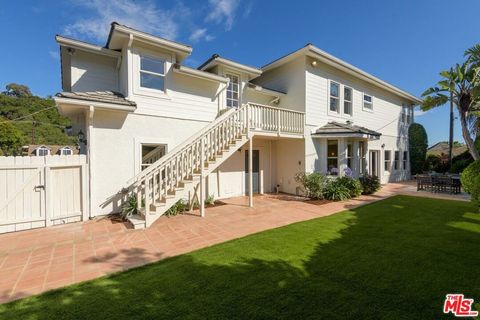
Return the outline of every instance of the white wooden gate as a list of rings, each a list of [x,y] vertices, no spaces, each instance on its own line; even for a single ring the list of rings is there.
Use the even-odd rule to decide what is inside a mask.
[[[0,157],[0,233],[10,232],[80,221],[88,218],[87,168],[85,155],[55,156],[40,157]]]

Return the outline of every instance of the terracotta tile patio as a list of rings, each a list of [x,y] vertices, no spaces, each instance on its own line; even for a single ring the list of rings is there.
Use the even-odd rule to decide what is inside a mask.
[[[131,268],[257,232],[301,221],[329,215],[340,211],[383,199],[397,193],[408,193],[409,184],[389,184],[374,196],[364,196],[350,201],[319,203],[302,201],[290,196],[265,195],[255,197],[254,208],[247,207],[248,198],[244,197],[227,199],[223,205],[207,209],[205,218],[199,218],[198,212],[170,217],[161,217],[151,228],[144,230],[131,230],[124,223],[107,219],[99,219],[86,222],[0,235],[0,304],[9,301],[67,285],[99,277],[106,274]]]

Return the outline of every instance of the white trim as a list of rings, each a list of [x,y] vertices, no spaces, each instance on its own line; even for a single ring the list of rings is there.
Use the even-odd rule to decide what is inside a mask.
[[[354,113],[354,91],[353,87],[347,85],[343,85],[342,95],[343,99],[342,107],[342,115],[352,118]],[[345,89],[349,89],[351,92],[351,96],[349,101],[345,101]],[[345,113],[345,102],[349,102],[350,104],[350,109],[351,113]]]
[[[92,106],[99,109],[104,109],[108,110],[117,111],[132,112],[136,110],[136,106],[131,106],[115,104],[84,100],[78,99],[58,97],[53,98],[59,108],[61,104],[63,107],[72,106],[79,106],[83,108],[88,109]]]
[[[119,24],[115,24],[112,26],[111,37],[109,43],[107,44],[110,48],[111,41],[114,37],[116,32],[123,33],[134,38],[132,39],[138,41],[151,45],[156,46],[169,51],[173,51],[174,53],[178,53],[182,59],[183,59],[190,55],[192,51],[191,47],[186,45],[171,41],[158,37],[136,30],[130,28]]]
[[[252,67],[241,64],[230,60],[219,57],[217,57],[212,59],[209,63],[203,66],[202,66],[200,70],[204,71],[214,67],[218,65],[221,65],[235,69],[236,72],[240,71],[241,72],[247,73],[256,77],[260,76],[262,74],[262,70]]]
[[[60,148],[59,151],[59,155],[73,155],[73,149],[67,146]],[[68,154],[63,154],[63,151],[67,151],[67,149],[70,153]]]
[[[361,99],[362,110],[368,112],[373,113],[374,111],[374,96],[370,94],[363,92],[362,93],[362,101]],[[365,102],[364,98],[366,97],[364,96],[369,96],[371,99],[371,103],[370,101],[371,108],[367,108],[364,106]]]
[[[298,50],[272,62],[266,65],[261,68],[263,72],[270,70],[286,63],[300,56],[310,56],[315,58],[322,62],[332,66],[335,68],[345,72],[354,76],[357,78],[381,88],[406,99],[415,104],[421,104],[422,100],[388,83],[354,66],[325,52],[318,48],[310,44]]]
[[[81,41],[57,35],[55,38],[56,42],[61,46],[65,47],[69,47],[89,52],[117,58],[121,57],[122,53],[121,52],[109,49]]]
[[[340,108],[341,104],[341,85],[339,82],[329,79],[328,82],[328,97],[327,110],[327,114],[337,116],[341,116]],[[335,97],[331,96],[331,90],[332,84],[336,84],[338,87],[338,97]],[[331,104],[330,100],[332,97],[337,100],[337,111],[335,111],[331,110]]]
[[[168,75],[172,64],[173,58],[171,55],[162,53],[156,53],[149,50],[136,48],[132,52],[133,57],[132,62],[132,77],[130,80],[133,84],[133,94],[143,96],[164,99],[172,99],[168,94],[170,84],[170,80]],[[141,60],[142,56],[153,59],[159,60],[164,60],[165,65],[164,74],[164,90],[161,90],[143,87],[140,84]]]
[[[182,74],[202,79],[216,82],[225,83],[225,84],[229,82],[229,79],[218,75],[199,70],[176,64],[176,65],[173,66],[173,71],[176,73]]]
[[[152,144],[165,145],[165,154],[167,154],[169,149],[169,146],[172,146],[172,142],[171,139],[154,138],[148,137],[134,137],[133,141],[134,143],[134,171],[135,175],[139,174],[141,172],[142,156],[142,150],[141,148],[142,144]]]

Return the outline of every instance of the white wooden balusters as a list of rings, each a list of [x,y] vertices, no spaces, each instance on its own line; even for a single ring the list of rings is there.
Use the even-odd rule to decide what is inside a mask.
[[[143,215],[144,225],[134,227],[148,227],[160,216],[168,210],[175,202],[192,194],[199,183],[200,190],[199,203],[202,216],[204,215],[204,209],[205,177],[245,144],[251,135],[272,134],[303,137],[304,131],[304,113],[256,104],[247,104],[237,109],[231,109],[183,143],[153,163],[129,181],[129,189],[136,195],[138,212],[141,212],[141,216],[134,219],[137,223]]]

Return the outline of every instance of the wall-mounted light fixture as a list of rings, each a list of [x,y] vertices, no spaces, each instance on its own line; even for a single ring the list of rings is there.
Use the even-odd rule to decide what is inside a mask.
[[[317,61],[315,60],[314,59],[311,63],[312,67],[316,67],[317,65]]]
[[[381,147],[382,149],[385,148],[385,144],[382,144]]]

